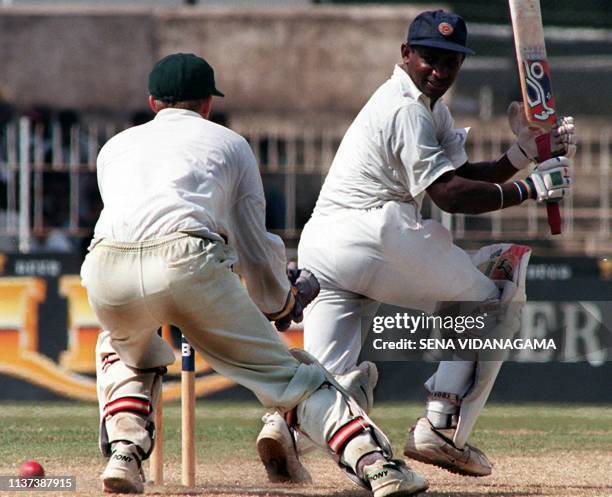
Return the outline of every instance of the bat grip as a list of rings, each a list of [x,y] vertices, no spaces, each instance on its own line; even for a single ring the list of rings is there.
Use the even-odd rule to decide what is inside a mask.
[[[561,219],[559,202],[549,201],[546,205],[548,222],[550,229],[552,235],[557,235],[561,233]]]
[[[557,235],[561,233],[561,219],[559,201],[549,201],[546,203],[548,223],[552,235]],[[549,132],[535,137],[538,153],[538,160],[543,161],[552,158],[552,153],[551,136]]]

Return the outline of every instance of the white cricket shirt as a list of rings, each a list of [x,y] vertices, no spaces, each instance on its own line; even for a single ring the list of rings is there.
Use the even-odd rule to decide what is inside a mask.
[[[431,110],[429,98],[419,91],[409,76],[400,66],[396,65],[391,78],[379,87],[357,116],[347,131],[339,147],[323,186],[312,217],[330,214],[339,209],[367,209],[380,207],[388,201],[415,202],[419,211],[426,188],[442,174],[459,167],[468,161],[464,146],[467,130],[454,128],[453,120],[447,107],[440,99]]]
[[[250,295],[262,311],[268,313],[278,312],[284,305],[289,287],[286,271],[285,248],[280,237],[266,232],[264,192],[256,160],[246,140],[231,130],[209,121],[192,111],[179,109],[163,109],[150,122],[127,129],[110,139],[100,151],[97,161],[98,183],[104,206],[95,228],[94,238],[128,242],[151,240],[179,231],[219,240],[226,237],[239,258],[235,268],[245,279]]]

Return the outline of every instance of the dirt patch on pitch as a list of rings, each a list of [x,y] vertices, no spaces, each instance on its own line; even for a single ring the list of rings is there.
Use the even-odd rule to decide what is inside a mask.
[[[470,478],[457,476],[440,469],[414,462],[412,467],[426,476],[430,483],[430,490],[426,495],[432,497],[526,497],[534,496],[557,497],[612,497],[612,478],[609,471],[612,466],[612,453],[560,453],[535,456],[496,456],[493,475],[485,478]],[[146,494],[167,496],[192,495],[208,497],[366,497],[370,494],[353,485],[334,465],[332,461],[316,456],[307,458],[306,464],[312,475],[314,483],[308,486],[274,485],[267,482],[264,471],[253,455],[253,459],[236,461],[204,461],[197,465],[197,488],[187,489],[180,485],[180,464],[168,463],[165,467],[166,484],[162,487],[147,484]],[[103,468],[102,459],[90,464],[75,465],[51,462],[46,463],[47,475],[77,475],[77,491],[44,493],[54,497],[87,497],[107,495],[102,493],[98,477]],[[19,497],[41,497],[41,492],[19,492]]]

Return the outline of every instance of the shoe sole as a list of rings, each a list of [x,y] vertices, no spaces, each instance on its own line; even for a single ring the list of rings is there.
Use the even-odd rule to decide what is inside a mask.
[[[269,481],[273,483],[295,483],[288,470],[286,454],[281,443],[271,438],[263,438],[257,441],[257,450],[260,458],[263,463],[267,473]]]
[[[439,459],[430,459],[424,456],[419,451],[412,451],[409,447],[404,447],[404,455],[407,457],[423,463],[439,467],[451,473],[463,476],[478,477],[482,477],[490,475],[490,470],[487,474],[478,473],[465,469],[460,468],[453,464]]]
[[[103,488],[104,492],[111,493],[126,493],[139,494],[144,492],[144,488],[140,488],[123,478],[115,477],[111,477],[103,479]]]
[[[412,489],[403,489],[392,492],[384,495],[386,497],[405,497],[414,496],[426,492],[430,486],[426,483],[425,484]],[[378,490],[384,490],[384,486],[383,488]]]

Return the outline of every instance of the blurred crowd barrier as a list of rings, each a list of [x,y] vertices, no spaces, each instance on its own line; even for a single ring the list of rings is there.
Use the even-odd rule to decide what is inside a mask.
[[[85,250],[102,205],[96,183],[96,155],[105,141],[131,123],[103,122],[83,122],[73,115],[62,115],[46,121],[28,115],[0,125],[0,252],[72,252]],[[490,241],[525,241],[547,255],[580,254],[607,256],[612,248],[610,233],[611,209],[610,161],[612,126],[590,125],[580,122],[580,143],[574,163],[575,186],[571,196],[562,202],[563,234],[554,238],[549,234],[545,208],[532,202],[487,215],[451,215],[444,213],[426,200],[423,215],[440,220],[452,231],[457,241],[467,247]],[[230,127],[248,139],[259,162],[266,193],[268,228],[284,237],[290,247],[296,245],[301,229],[310,216],[323,181],[345,130],[345,125],[322,123],[319,127],[281,123],[232,123]],[[468,140],[468,155],[472,161],[496,158],[508,148],[513,139],[504,123],[474,121]]]

